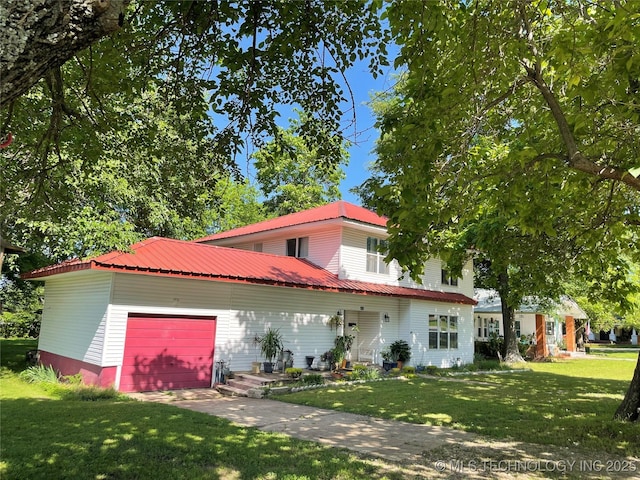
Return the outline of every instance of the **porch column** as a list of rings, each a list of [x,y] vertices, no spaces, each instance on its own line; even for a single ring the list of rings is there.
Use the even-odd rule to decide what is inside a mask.
[[[544,357],[548,356],[548,349],[546,341],[546,333],[545,316],[541,314],[535,314],[536,324],[536,357]]]
[[[631,344],[634,345],[638,345],[638,336],[635,328],[633,328],[631,338]]]
[[[575,322],[573,316],[565,316],[566,336],[566,350],[569,352],[576,352],[575,326]]]
[[[617,338],[615,333],[615,329],[612,327],[609,334],[609,340],[614,343],[616,342]]]

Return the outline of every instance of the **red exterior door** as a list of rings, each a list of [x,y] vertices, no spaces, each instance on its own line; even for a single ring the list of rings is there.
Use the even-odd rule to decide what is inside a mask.
[[[207,388],[211,386],[215,336],[215,317],[192,317],[145,315],[130,314],[128,319],[123,360],[119,390],[125,392],[181,389],[190,388]]]

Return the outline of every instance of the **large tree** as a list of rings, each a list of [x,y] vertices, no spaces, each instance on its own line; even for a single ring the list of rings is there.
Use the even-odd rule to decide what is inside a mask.
[[[3,175],[0,211],[0,229],[8,240],[20,246],[36,230],[48,237],[60,218],[77,217],[95,226],[97,243],[112,233],[120,237],[127,229],[118,229],[118,220],[125,217],[138,235],[158,234],[185,237],[206,226],[197,218],[208,206],[216,179],[239,172],[235,160],[239,152],[264,145],[278,133],[278,110],[283,105],[295,105],[306,113],[298,132],[308,148],[314,148],[324,161],[337,163],[341,160],[342,111],[351,106],[345,72],[356,60],[368,58],[374,74],[384,60],[384,32],[378,18],[378,1],[331,2],[323,1],[291,2],[268,1],[232,2],[186,1],[165,2],[65,0],[58,2],[28,0],[1,4],[2,40],[6,39],[0,54],[1,101],[0,141],[11,131],[14,143],[3,142],[0,151],[0,171]],[[116,200],[103,192],[120,188]],[[104,23],[115,16],[116,23]],[[112,246],[120,244],[106,238]]]
[[[378,120],[383,136],[378,148],[377,176],[368,183],[368,195],[390,219],[391,233],[388,251],[408,270],[417,273],[425,257],[441,253],[454,270],[469,247],[484,251],[497,286],[508,278],[510,293],[519,290],[517,284],[537,286],[532,293],[545,293],[549,284],[558,285],[559,266],[565,265],[566,274],[587,278],[613,271],[612,283],[599,292],[615,294],[623,301],[629,288],[639,288],[626,280],[628,271],[621,254],[636,255],[640,212],[640,180],[633,175],[640,163],[640,106],[640,25],[637,21],[640,5],[636,2],[560,2],[515,0],[510,2],[481,1],[448,1],[434,2],[393,2],[386,14],[396,42],[402,49],[395,66],[406,68],[396,98],[387,103]],[[635,376],[628,393],[635,399],[616,417],[638,419],[640,383]],[[516,305],[517,295],[500,292],[507,297],[503,304]]]
[[[253,158],[256,171],[256,181],[264,197],[264,205],[270,214],[278,216],[296,212],[325,204],[341,198],[339,187],[340,181],[344,179],[345,175],[341,167],[348,163],[348,153],[343,144],[341,161],[337,162],[323,156],[316,148],[309,148],[298,134],[300,120],[293,120],[289,128],[280,130],[276,139],[254,153]],[[342,142],[342,137],[336,136],[333,140],[338,143]]]

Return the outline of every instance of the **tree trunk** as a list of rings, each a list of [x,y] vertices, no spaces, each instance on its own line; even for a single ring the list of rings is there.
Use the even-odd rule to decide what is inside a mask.
[[[518,340],[515,327],[515,306],[509,304],[509,297],[510,289],[508,273],[506,271],[498,274],[498,280],[499,286],[498,290],[501,300],[501,308],[503,319],[504,340],[502,348],[502,360],[507,363],[517,363],[524,362],[524,359],[520,353],[518,346]]]
[[[130,0],[3,0],[0,4],[0,77],[0,107],[5,106],[27,91],[41,79],[49,70],[60,66],[77,53],[103,37],[119,29],[123,21],[124,9]]]
[[[639,355],[634,374],[626,394],[622,402],[616,411],[614,417],[615,419],[620,420],[634,422],[639,420],[640,416],[640,353]]]

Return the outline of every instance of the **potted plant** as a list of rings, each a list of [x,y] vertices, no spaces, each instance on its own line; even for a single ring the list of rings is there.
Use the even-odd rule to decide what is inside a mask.
[[[261,352],[266,360],[263,365],[264,371],[266,373],[273,373],[273,361],[282,349],[283,345],[282,336],[279,329],[270,328],[263,336],[259,337],[259,341]]]
[[[323,371],[327,370],[327,368],[332,369],[333,361],[333,351],[329,350],[320,355],[320,360],[318,364],[318,370]]]
[[[381,352],[381,355],[383,359],[383,368],[385,372],[389,372],[391,369],[396,367],[397,365],[392,356],[391,351],[389,347],[385,347]]]
[[[411,350],[409,345],[407,341],[403,340],[396,340],[391,344],[389,348],[392,356],[398,363],[398,368],[402,369],[402,365],[406,362],[411,358]]]
[[[336,345],[331,351],[331,356],[333,360],[330,364],[331,366],[331,370],[335,370],[340,369],[345,358],[345,353],[344,349],[342,345]]]
[[[329,325],[332,330],[335,326],[337,332],[338,328],[342,325],[342,316],[338,314],[335,314],[329,318]]]
[[[342,335],[335,338],[335,346],[334,350],[338,349],[337,350],[341,355],[340,360],[336,359],[336,362],[340,363],[342,368],[346,367],[345,366],[347,356],[349,353],[355,339],[355,336],[351,335]]]
[[[252,342],[254,346],[256,349],[256,360],[252,362],[251,363],[251,372],[255,374],[256,374],[260,373],[260,363],[258,360],[258,348],[260,344],[260,339],[261,337],[257,334],[256,333],[253,337]]]

